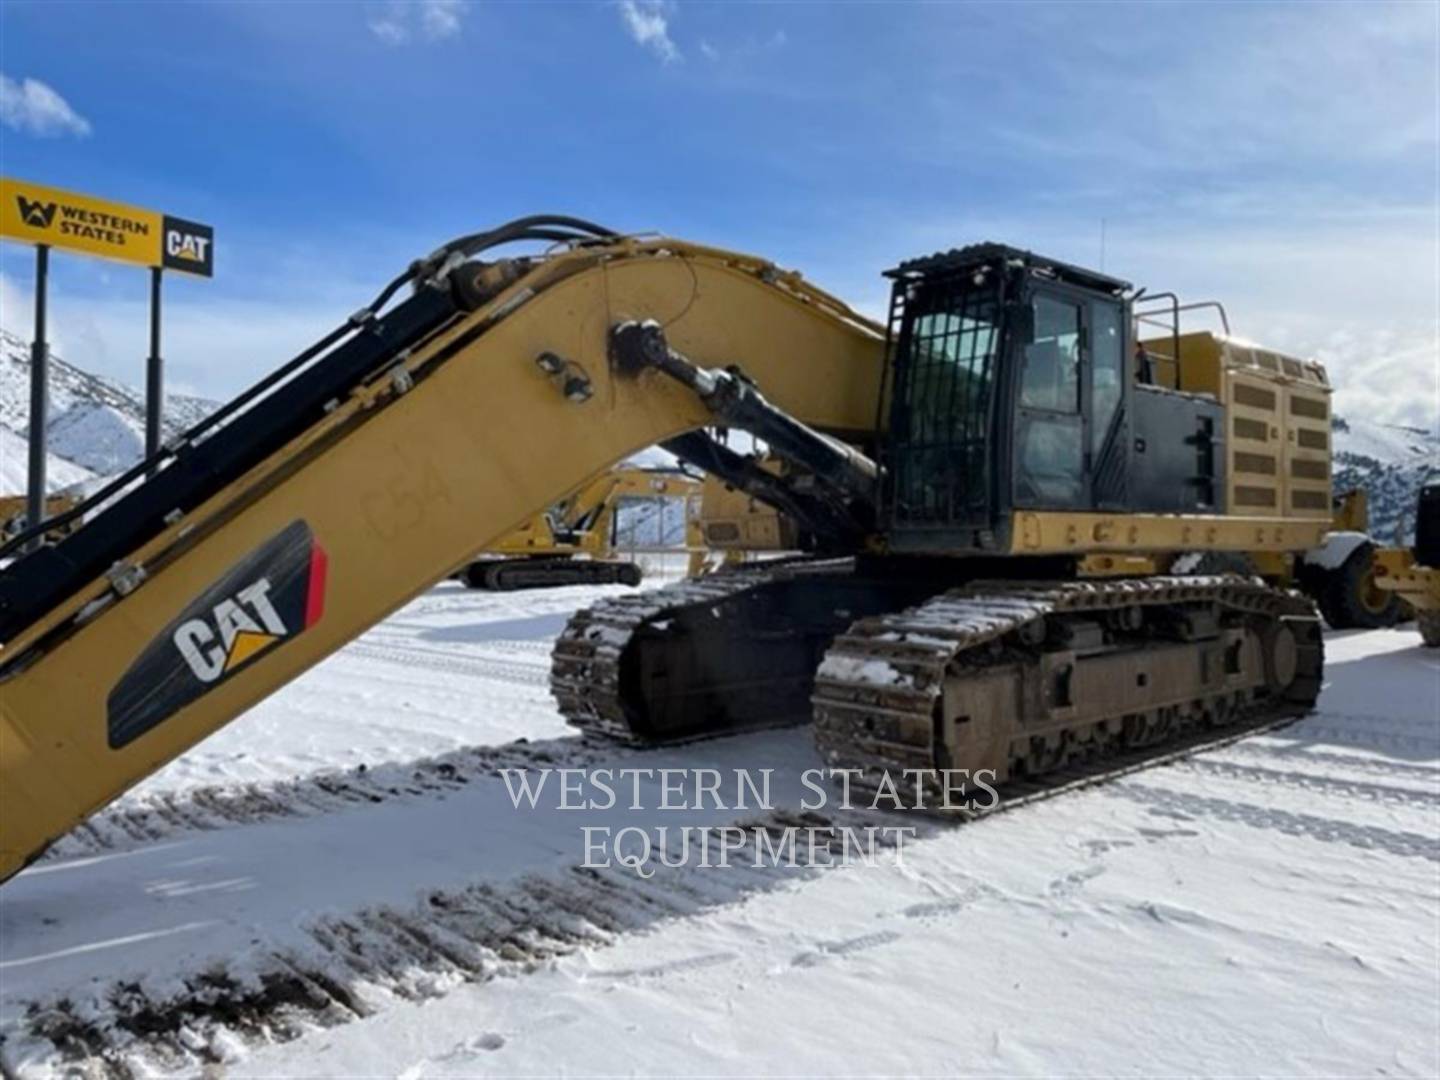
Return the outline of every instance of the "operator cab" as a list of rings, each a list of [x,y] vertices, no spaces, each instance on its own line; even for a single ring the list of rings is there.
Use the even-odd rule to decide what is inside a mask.
[[[1127,282],[1007,246],[985,243],[909,261],[886,274],[894,280],[890,329],[889,429],[884,452],[887,479],[882,496],[883,514],[894,549],[993,549],[1011,508],[1074,510],[1118,508],[1124,501],[1123,480],[1129,458],[1126,413],[1129,395]]]
[[[1199,514],[1226,513],[1224,394],[1192,392],[1145,377],[1150,364],[1137,356],[1130,283],[1009,246],[984,243],[909,261],[886,273],[893,280],[885,403],[890,420],[880,448],[884,471],[879,520],[894,551],[1005,551],[1014,511]]]

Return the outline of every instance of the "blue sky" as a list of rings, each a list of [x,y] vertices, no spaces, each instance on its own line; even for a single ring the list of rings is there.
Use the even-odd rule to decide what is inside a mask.
[[[1138,283],[1226,301],[1237,333],[1329,361],[1344,412],[1437,425],[1437,62],[1436,4],[1007,4],[395,3],[5,3],[0,6],[0,172],[164,210],[216,225],[217,271],[214,281],[169,280],[166,349],[174,387],[228,396],[336,322],[408,260],[453,235],[537,210],[576,213],[623,230],[654,230],[766,255],[879,315],[885,303],[882,270],[905,256],[984,238],[1005,240],[1095,266],[1105,221],[1104,268]],[[145,274],[79,257],[57,257],[52,305],[57,351],[73,361],[136,384],[142,376]],[[31,258],[26,248],[0,247],[0,324],[28,334]]]

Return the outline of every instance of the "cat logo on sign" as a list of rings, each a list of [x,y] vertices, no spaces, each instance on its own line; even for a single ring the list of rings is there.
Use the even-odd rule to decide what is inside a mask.
[[[208,226],[168,216],[164,218],[163,264],[166,268],[179,270],[208,277],[213,275],[213,230]]]

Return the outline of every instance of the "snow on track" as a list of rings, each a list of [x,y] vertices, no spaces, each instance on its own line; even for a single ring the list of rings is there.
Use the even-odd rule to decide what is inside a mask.
[[[801,816],[799,772],[819,765],[807,732],[793,729],[648,752],[589,742],[566,732],[543,685],[550,642],[571,610],[615,588],[479,595],[446,584],[423,597],[140,787],[0,892],[0,1062],[21,1075],[45,1076],[82,1062],[91,1074],[192,1073],[207,1063],[242,1061],[245,1075],[469,1076],[480,1072],[692,1074],[938,1072],[1057,1074],[1440,1072],[1440,877],[1440,657],[1417,647],[1413,630],[1332,635],[1320,712],[1287,728],[965,827],[918,823],[919,836],[871,866],[802,870],[755,867],[661,869],[648,881],[622,868],[584,869],[581,826],[897,820],[860,810]],[[774,809],[658,811],[659,781],[644,781],[640,810],[515,810],[496,767],[672,768],[775,769]]]

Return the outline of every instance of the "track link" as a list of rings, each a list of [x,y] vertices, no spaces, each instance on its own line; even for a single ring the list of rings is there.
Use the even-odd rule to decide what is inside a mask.
[[[970,817],[1073,784],[1093,782],[1289,722],[1309,711],[1319,693],[1323,658],[1317,615],[1308,600],[1240,577],[1218,576],[1124,579],[1111,582],[977,582],[942,594],[907,611],[860,620],[835,640],[817,674],[814,702],[817,742],[830,767],[858,770],[855,787],[876,793],[906,777],[922,776],[924,806]],[[1206,606],[1263,629],[1287,626],[1294,641],[1293,653],[1286,645],[1286,678],[1267,678],[1266,686],[1238,690],[1224,681],[1199,688],[1189,700],[1098,718],[1092,715],[1070,725],[1021,718],[998,737],[999,749],[986,760],[954,760],[939,731],[946,719],[942,698],[948,687],[1040,659],[1066,617],[1089,618],[1138,633],[1148,614]],[[972,801],[948,807],[936,769],[994,769],[998,802],[978,810]],[[1053,718],[1038,696],[1025,703]]]

